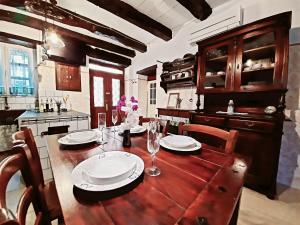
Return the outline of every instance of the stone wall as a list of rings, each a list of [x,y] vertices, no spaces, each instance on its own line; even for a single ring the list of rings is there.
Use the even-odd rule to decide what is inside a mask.
[[[277,180],[280,183],[300,189],[300,44],[290,46],[289,59],[289,70],[288,91],[286,97],[286,117],[291,120],[284,123],[284,134],[282,138],[282,142],[280,158],[278,175]]]

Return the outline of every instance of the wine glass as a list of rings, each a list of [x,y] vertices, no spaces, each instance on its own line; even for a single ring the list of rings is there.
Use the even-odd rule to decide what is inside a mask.
[[[115,134],[116,130],[115,127],[118,120],[118,111],[115,109],[113,109],[112,112],[112,122],[114,125],[114,130],[111,132],[114,132],[114,137],[115,139]]]
[[[150,123],[150,128],[148,131],[147,144],[147,148],[150,154],[151,154],[152,162],[152,166],[145,169],[145,171],[148,175],[152,176],[156,176],[160,175],[161,172],[159,168],[155,166],[155,161],[156,153],[159,151],[160,147],[160,135],[158,131],[157,133],[157,130],[153,132],[153,129],[151,129],[151,125],[156,127],[156,123],[155,126],[151,121]]]
[[[101,141],[99,141],[99,144],[105,144],[106,142],[104,140],[104,129],[106,126],[106,113],[98,113],[98,128],[101,133],[102,139],[101,137]]]

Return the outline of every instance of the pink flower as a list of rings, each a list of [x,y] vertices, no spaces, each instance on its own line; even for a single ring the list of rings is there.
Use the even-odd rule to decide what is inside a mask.
[[[133,105],[132,108],[133,111],[137,111],[138,109],[138,105]]]
[[[122,95],[120,100],[124,102],[126,101],[126,96],[124,95]]]

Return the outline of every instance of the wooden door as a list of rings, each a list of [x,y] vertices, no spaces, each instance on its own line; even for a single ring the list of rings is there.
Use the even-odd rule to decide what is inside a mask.
[[[211,46],[206,47],[202,49],[199,49],[199,55],[198,66],[199,70],[198,87],[198,92],[202,93],[205,92],[217,92],[232,91],[234,78],[233,80],[235,62],[234,41],[233,39],[230,39]]]
[[[91,128],[98,128],[98,113],[106,113],[106,119],[107,117],[106,126],[112,126],[111,113],[112,109],[115,109],[118,101],[124,93],[124,74],[117,75],[100,71],[90,70],[90,100],[91,122]]]

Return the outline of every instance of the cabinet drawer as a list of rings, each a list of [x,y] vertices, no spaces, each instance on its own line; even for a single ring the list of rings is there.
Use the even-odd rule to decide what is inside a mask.
[[[224,118],[215,117],[205,116],[197,116],[197,115],[193,117],[192,122],[192,123],[201,124],[209,125],[214,126],[224,126],[225,120]]]
[[[229,128],[234,129],[246,129],[253,130],[266,133],[267,132],[273,132],[275,128],[275,124],[267,122],[260,121],[246,120],[230,119],[228,124]]]

